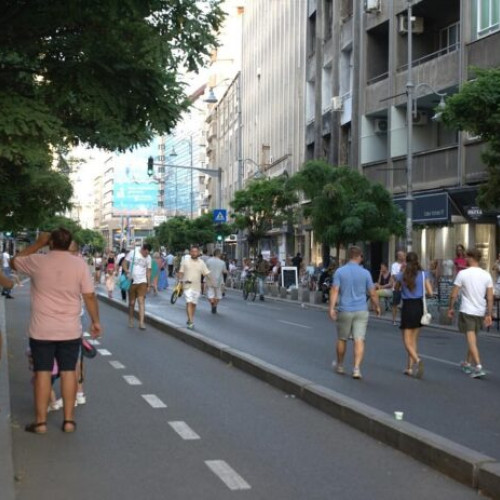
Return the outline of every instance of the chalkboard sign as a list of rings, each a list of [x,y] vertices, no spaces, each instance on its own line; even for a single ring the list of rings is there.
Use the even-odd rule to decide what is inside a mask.
[[[287,289],[290,287],[297,287],[298,283],[297,268],[293,266],[288,267],[282,267],[281,272],[281,286]]]
[[[438,296],[439,306],[445,306],[449,304],[449,300],[453,286],[453,281],[449,279],[444,278],[440,278],[438,282]]]

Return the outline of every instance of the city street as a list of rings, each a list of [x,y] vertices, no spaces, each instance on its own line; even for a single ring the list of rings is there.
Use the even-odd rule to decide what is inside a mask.
[[[330,388],[390,414],[396,411],[403,411],[405,420],[494,458],[500,458],[499,422],[500,402],[497,396],[500,380],[496,367],[500,354],[500,339],[496,333],[481,335],[480,346],[487,377],[481,380],[471,379],[460,371],[459,363],[465,356],[465,343],[462,335],[455,331],[430,328],[421,330],[420,350],[425,363],[425,375],[421,381],[403,375],[405,355],[398,327],[393,326],[388,311],[382,320],[372,319],[368,328],[366,355],[362,369],[363,381],[355,381],[349,376],[352,356],[351,345],[346,360],[347,376],[340,376],[333,372],[334,344],[336,337],[335,327],[323,309],[301,307],[298,303],[267,300],[263,302],[243,301],[240,291],[228,290],[226,298],[220,303],[218,315],[211,315],[207,300],[202,299],[195,320],[195,331],[298,375]],[[184,327],[185,323],[184,302],[182,298],[173,306],[169,303],[170,291],[147,298],[147,311]]]
[[[394,450],[291,397],[239,371],[148,326],[146,332],[128,328],[125,314],[106,305],[100,304],[105,335],[98,346],[100,353],[94,360],[87,361],[87,404],[75,410],[79,426],[75,435],[64,435],[59,428],[62,417],[61,412],[49,414],[49,432],[43,436],[30,435],[21,428],[33,418],[30,375],[25,354],[29,299],[29,287],[16,290],[16,300],[9,301],[7,312],[15,468],[19,500],[42,498],[82,500],[92,498],[123,499],[229,499],[239,495],[257,499],[412,499],[425,498],[454,499],[477,498],[476,493]],[[276,303],[244,304],[238,296],[232,294],[221,307],[221,316],[211,316],[205,303],[200,306],[196,329],[228,340],[247,337],[247,345],[263,354],[267,348],[273,361],[284,363],[292,356],[290,347],[302,344],[302,361],[296,370],[315,375],[314,365],[328,383],[340,390],[352,384],[351,396],[363,387],[382,392],[373,362],[367,363],[365,380],[357,384],[349,378],[338,379],[328,373],[329,353],[319,339],[327,341],[332,333],[325,330],[324,316],[314,311],[299,311]],[[149,300],[148,311],[163,311],[174,321],[183,321],[182,298],[175,307],[166,303],[167,294]],[[386,370],[398,388],[399,375],[384,358],[379,370]],[[434,365],[429,364],[430,372],[426,385],[432,385]]]

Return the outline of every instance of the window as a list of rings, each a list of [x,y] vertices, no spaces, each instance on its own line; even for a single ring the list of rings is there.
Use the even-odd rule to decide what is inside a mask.
[[[316,43],[316,15],[314,12],[309,18],[308,41],[308,55],[313,55],[315,51]]]
[[[478,11],[477,24],[477,30],[478,36],[484,36],[500,28],[500,0],[477,0]]]
[[[454,23],[440,30],[440,49],[444,51],[444,53],[451,52],[457,49],[458,47],[460,31],[460,23]]]
[[[333,21],[333,0],[325,0],[324,7],[324,19],[325,23],[324,30],[324,37],[326,41],[332,37]]]

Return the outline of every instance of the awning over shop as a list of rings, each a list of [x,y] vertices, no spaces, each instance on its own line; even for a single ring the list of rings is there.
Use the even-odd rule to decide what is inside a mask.
[[[444,223],[450,221],[450,203],[447,192],[443,192],[438,193],[415,195],[413,205],[413,222],[422,224],[431,223]],[[406,210],[406,202],[404,198],[402,199],[395,199],[394,202],[404,213]]]

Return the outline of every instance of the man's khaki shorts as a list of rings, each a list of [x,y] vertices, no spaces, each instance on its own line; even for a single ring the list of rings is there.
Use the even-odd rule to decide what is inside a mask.
[[[338,312],[337,326],[338,340],[346,341],[351,338],[356,341],[365,339],[369,316],[369,311],[344,312]]]
[[[465,334],[472,331],[478,333],[481,328],[484,318],[480,316],[470,315],[466,313],[459,312],[458,321],[458,327],[459,331]]]
[[[147,283],[141,283],[137,284],[133,283],[130,288],[129,291],[129,300],[134,300],[137,298],[145,297],[148,289]]]
[[[207,290],[207,298],[210,299],[216,299],[220,300],[222,297],[222,286],[219,287],[209,286]]]

